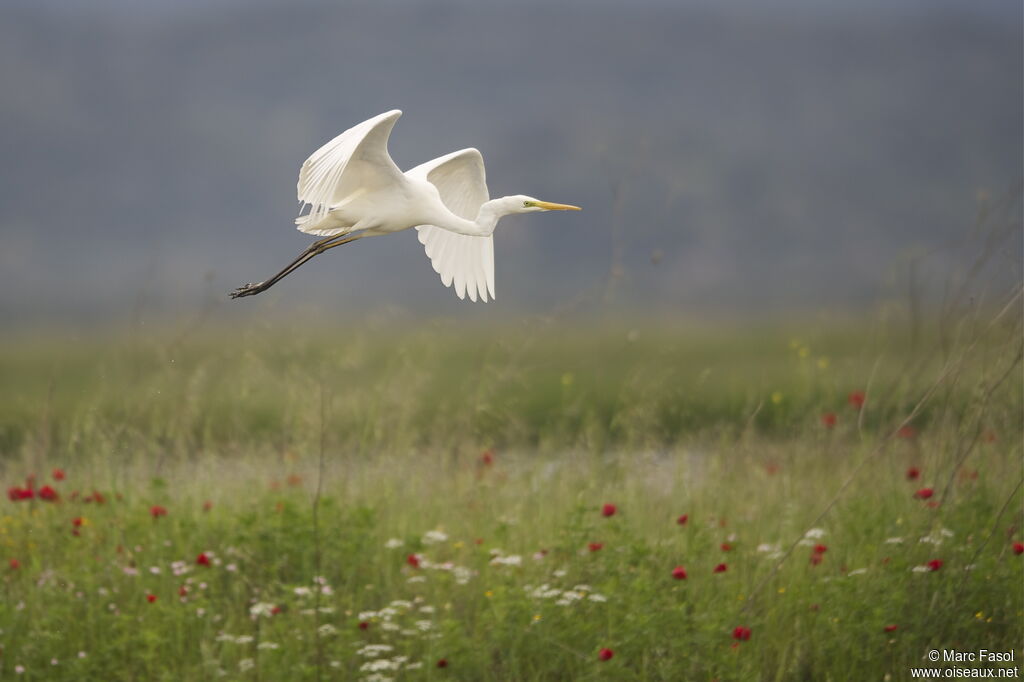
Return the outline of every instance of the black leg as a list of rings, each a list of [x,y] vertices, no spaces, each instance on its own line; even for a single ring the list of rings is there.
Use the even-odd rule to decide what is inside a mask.
[[[362,236],[344,234],[324,238],[313,243],[285,268],[269,279],[258,283],[250,283],[238,288],[229,294],[232,299],[242,297],[256,295],[268,289],[289,274],[316,256],[330,249],[356,240]]]

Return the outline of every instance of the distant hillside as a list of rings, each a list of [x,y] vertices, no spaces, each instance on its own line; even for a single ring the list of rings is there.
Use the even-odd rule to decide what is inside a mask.
[[[582,214],[533,216],[503,223],[498,235],[498,309],[468,313],[487,316],[522,307],[546,308],[601,286],[614,263],[621,276],[608,295],[617,304],[679,310],[784,308],[859,304],[876,296],[896,257],[947,245],[970,225],[979,188],[998,193],[1020,179],[1023,142],[1021,23],[947,10],[889,14],[840,14],[721,12],[710,7],[551,7],[542,12],[502,6],[428,8],[363,4],[345,7],[264,4],[255,10],[230,7],[176,13],[66,12],[26,4],[0,7],[0,312],[10,318],[115,312],[136,304],[189,308],[207,293],[270,275],[307,242],[291,228],[297,167],[310,151],[346,127],[390,107],[406,110],[392,137],[392,156],[405,167],[471,144],[484,152],[493,195],[524,193],[585,206]],[[453,312],[459,301],[441,287],[413,235],[400,235],[339,250],[267,295],[282,305],[335,301],[367,306],[397,303],[419,310]]]

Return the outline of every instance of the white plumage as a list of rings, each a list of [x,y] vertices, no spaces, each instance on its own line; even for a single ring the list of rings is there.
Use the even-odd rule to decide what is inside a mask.
[[[487,301],[495,298],[493,233],[499,219],[510,214],[554,210],[580,210],[575,206],[545,202],[521,194],[489,200],[483,159],[479,151],[470,147],[427,162],[403,173],[392,160],[386,148],[391,131],[402,112],[391,110],[352,127],[322,146],[302,164],[297,185],[298,200],[308,210],[295,219],[296,226],[302,232],[325,237],[308,248],[285,269],[265,282],[243,286],[231,294],[235,298],[260,293],[315,256],[331,248],[365,237],[387,234],[415,227],[428,257],[445,286],[453,286],[460,299]]]

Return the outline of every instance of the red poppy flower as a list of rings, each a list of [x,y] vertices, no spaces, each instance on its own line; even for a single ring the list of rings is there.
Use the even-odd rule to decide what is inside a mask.
[[[361,630],[368,630],[370,626],[370,623],[366,621],[363,621],[359,622],[357,627]]]
[[[751,634],[751,629],[743,626],[738,626],[734,629],[732,634],[733,638],[739,641],[749,641]]]
[[[672,571],[672,577],[677,580],[683,580],[687,578],[687,572],[683,566],[676,566]]]
[[[292,487],[296,487],[302,484],[302,477],[297,474],[290,474],[286,480],[288,485]]]
[[[481,454],[480,461],[484,466],[489,466],[493,464],[494,460],[494,454],[493,450],[488,449]]]
[[[77,528],[80,527],[84,524],[84,519],[81,517],[76,517],[72,519],[72,523],[73,527]]]
[[[596,542],[592,542],[588,544],[588,548],[590,552],[597,552],[603,548],[603,543]]]
[[[820,419],[823,426],[829,429],[834,428],[837,423],[837,416],[834,412],[829,412],[822,415]]]
[[[414,568],[420,568],[420,557],[416,554],[409,554],[407,557],[406,562],[408,565]]]
[[[899,428],[897,432],[897,436],[904,439],[910,439],[915,437],[917,432],[915,428],[911,425],[906,425]]]
[[[211,562],[208,556],[205,552],[201,552],[196,559],[196,565],[209,566]]]
[[[1013,550],[1016,555],[1020,555],[1024,554],[1024,543],[1020,542],[1015,542],[1013,545]]]
[[[616,505],[609,503],[605,503],[602,508],[602,515],[605,517],[611,517],[616,513],[617,509]]]
[[[720,563],[714,568],[713,573],[723,573],[727,571],[727,564],[723,563]]]
[[[732,551],[733,547],[731,544],[726,542],[727,543],[722,543],[720,546],[721,550],[727,552]]]
[[[92,500],[97,504],[101,505],[105,503],[105,498],[102,493],[98,492],[99,491],[94,491],[92,495]]]
[[[810,558],[811,565],[819,565],[823,560],[823,555],[819,553],[813,553]]]
[[[943,560],[939,559],[932,559],[927,564],[931,571],[938,571],[944,564]]]
[[[15,558],[11,558],[9,561],[9,566],[11,570],[15,570],[19,569],[21,565],[19,560]]]
[[[920,475],[920,468],[911,466],[907,469],[906,476],[907,480],[917,480]]]
[[[146,598],[149,603],[153,603],[157,600],[157,596],[153,594],[150,593],[146,595]]]
[[[446,659],[442,658],[437,661],[436,666],[436,667],[441,668],[445,668],[449,665]]]
[[[52,476],[54,480],[59,481],[63,481],[65,478],[65,472],[59,468],[55,468],[52,472]]]
[[[179,587],[178,594],[180,597],[184,597],[188,595],[188,591],[187,586],[183,585]]]
[[[866,401],[866,397],[863,391],[856,390],[848,394],[848,403],[853,407],[857,409],[862,409]]]
[[[35,492],[31,487],[23,488],[16,486],[8,489],[8,498],[12,501],[17,501],[29,499],[33,499],[35,496]]]
[[[822,554],[826,552],[828,548],[822,544],[816,544],[813,549],[814,554]]]
[[[925,500],[930,498],[934,495],[934,490],[930,488],[922,488],[914,493],[914,497],[918,499]]]
[[[46,501],[56,501],[59,497],[57,491],[48,485],[43,485],[38,491],[39,498]]]
[[[894,624],[890,624],[885,626],[884,629],[885,632],[893,632],[897,630],[898,626]]]
[[[207,512],[211,510],[214,504],[210,501],[205,501],[203,504],[202,508],[204,512]]]
[[[676,523],[679,525],[686,525],[688,521],[688,514],[682,514],[677,518]]]
[[[153,518],[163,517],[167,515],[167,509],[159,505],[155,505],[150,508],[150,513]]]
[[[614,657],[614,653],[611,649],[607,648],[601,648],[598,653],[598,657],[600,661],[607,661]]]

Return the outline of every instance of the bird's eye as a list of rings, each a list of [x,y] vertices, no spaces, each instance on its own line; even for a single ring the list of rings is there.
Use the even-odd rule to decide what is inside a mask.
[[[523,204],[524,207],[529,207],[531,206],[531,202],[529,201],[524,201]]]

